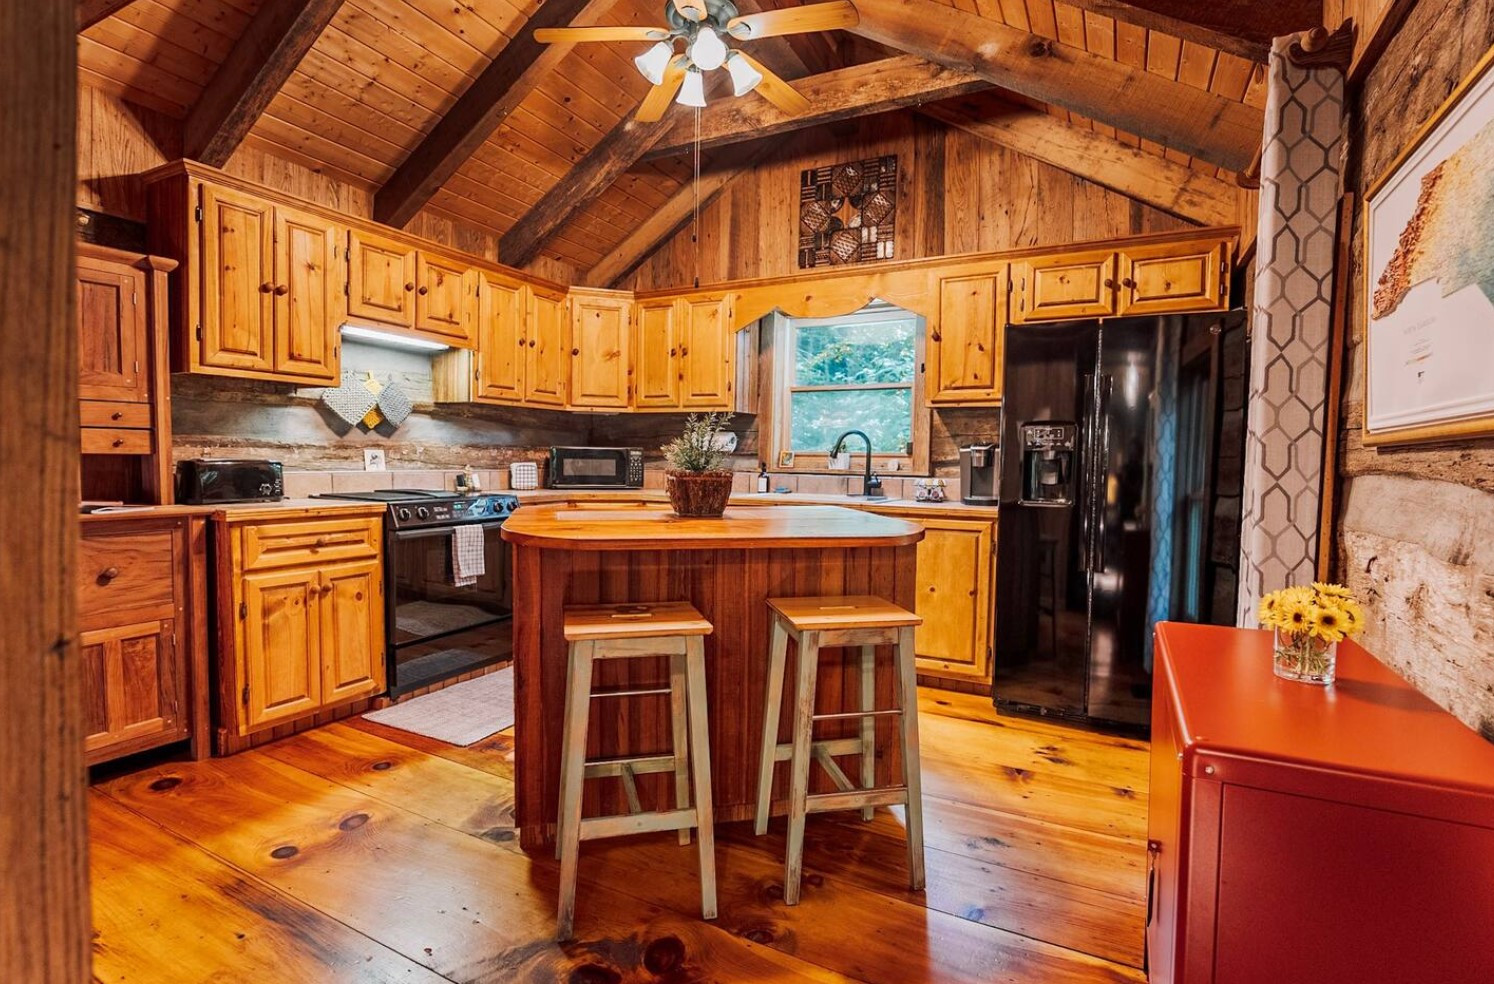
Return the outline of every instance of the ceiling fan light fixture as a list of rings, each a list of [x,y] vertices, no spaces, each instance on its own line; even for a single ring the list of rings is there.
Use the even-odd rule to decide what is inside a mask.
[[[739,97],[745,95],[755,89],[763,80],[762,74],[754,68],[747,59],[734,51],[728,55],[725,66],[733,84],[733,95]]]
[[[686,72],[677,100],[679,104],[690,107],[701,108],[706,107],[702,73],[698,70],[692,69]]]
[[[707,26],[699,31],[689,47],[688,53],[695,66],[706,71],[720,68],[727,58],[728,50],[715,29]]]
[[[662,83],[665,70],[674,54],[672,46],[667,41],[659,41],[642,54],[634,59],[634,64],[643,76],[653,85],[658,85]]]

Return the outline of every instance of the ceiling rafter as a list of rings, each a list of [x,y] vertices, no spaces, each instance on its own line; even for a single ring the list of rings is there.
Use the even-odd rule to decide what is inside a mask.
[[[1236,188],[1231,183],[1036,110],[984,95],[920,107],[919,112],[945,125],[956,128],[1039,161],[1173,215],[1204,226],[1230,225],[1236,221]]]
[[[374,196],[374,219],[395,226],[405,226],[547,76],[554,72],[573,45],[543,44],[534,39],[535,29],[591,24],[615,4],[616,0],[545,0],[410,154]]]
[[[969,71],[1009,90],[1068,110],[1233,171],[1246,169],[1261,138],[1263,111],[1222,96],[930,0],[856,0],[861,20],[852,32],[957,70]]]
[[[1159,31],[1263,64],[1267,59],[1273,38],[1322,26],[1322,0],[1146,0],[1063,0],[1070,5],[1126,23]]]
[[[77,31],[82,32],[129,6],[135,0],[78,0],[77,9]]]
[[[341,6],[342,0],[266,0],[249,22],[246,29],[208,83],[185,120],[183,141],[185,156],[216,167],[223,167],[323,32]]]

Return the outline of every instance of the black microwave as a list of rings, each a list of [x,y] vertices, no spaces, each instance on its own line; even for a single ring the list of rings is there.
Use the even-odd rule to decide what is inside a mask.
[[[643,451],[637,448],[572,447],[550,447],[546,484],[552,489],[583,489],[642,488],[644,483]]]
[[[177,499],[180,503],[199,505],[238,502],[277,501],[284,497],[283,471],[281,462],[258,459],[190,459],[179,462]]]

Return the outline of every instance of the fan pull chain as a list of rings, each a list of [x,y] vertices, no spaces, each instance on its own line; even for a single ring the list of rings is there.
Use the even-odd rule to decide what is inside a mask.
[[[694,271],[693,284],[696,289],[700,284],[700,258],[699,235],[701,158],[701,109],[697,107],[693,109],[694,123],[693,184],[692,229],[691,239],[694,253]]]

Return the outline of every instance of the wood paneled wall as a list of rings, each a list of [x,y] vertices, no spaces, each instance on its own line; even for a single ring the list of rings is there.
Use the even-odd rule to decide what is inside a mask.
[[[1363,643],[1443,706],[1494,741],[1494,439],[1371,450],[1362,445],[1364,304],[1363,287],[1363,229],[1356,223],[1352,263],[1349,367],[1342,406],[1338,475],[1340,514],[1336,527],[1337,574],[1365,600],[1370,624]],[[1494,42],[1494,0],[1420,0],[1368,76],[1353,106],[1352,144],[1358,148],[1358,166],[1350,177],[1361,196]]]
[[[701,213],[698,253],[688,226],[641,264],[620,286],[651,289],[747,278],[797,274],[799,173],[804,169],[891,154],[898,155],[899,179],[896,254],[903,259],[1051,244],[1188,228],[1191,224],[1050,166],[916,114],[898,113],[824,127],[785,137],[782,150],[733,183]]]

